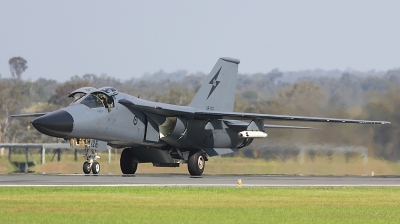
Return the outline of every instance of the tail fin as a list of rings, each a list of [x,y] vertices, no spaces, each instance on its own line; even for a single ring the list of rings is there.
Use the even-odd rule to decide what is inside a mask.
[[[199,109],[214,111],[222,111],[231,112],[233,111],[237,77],[239,60],[237,59],[224,57],[219,59],[204,82],[192,101],[189,106]]]

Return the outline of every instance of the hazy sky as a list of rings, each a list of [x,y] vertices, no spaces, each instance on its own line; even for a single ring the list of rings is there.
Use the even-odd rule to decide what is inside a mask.
[[[233,57],[241,60],[238,72],[245,73],[268,72],[275,68],[285,71],[291,71],[309,69],[343,69],[350,68],[363,71],[374,69],[385,70],[400,67],[400,1],[337,0],[331,1],[314,0],[288,1],[182,1],[86,1],[0,0],[0,73],[2,77],[10,77],[8,61],[11,57],[20,56],[28,60],[28,67],[22,78],[34,80],[40,77],[51,78],[61,81],[66,81],[72,76],[90,73],[100,75],[105,74],[124,80],[161,70],[171,72],[182,69],[192,72],[209,72],[219,57]]]

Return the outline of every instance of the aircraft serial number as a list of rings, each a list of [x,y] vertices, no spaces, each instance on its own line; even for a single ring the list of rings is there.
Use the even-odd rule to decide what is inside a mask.
[[[214,111],[214,107],[212,106],[206,106],[206,110],[209,111]]]
[[[93,148],[97,148],[98,146],[98,140],[92,140],[91,143],[91,147]]]

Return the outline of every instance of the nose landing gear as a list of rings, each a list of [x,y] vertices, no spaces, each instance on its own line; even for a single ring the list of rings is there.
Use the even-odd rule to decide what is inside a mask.
[[[100,165],[96,160],[101,157],[99,156],[97,156],[96,150],[92,149],[88,149],[90,148],[87,146],[85,146],[86,153],[83,156],[87,161],[84,162],[83,166],[83,170],[84,174],[90,174],[91,171],[94,174],[98,174],[100,171]]]

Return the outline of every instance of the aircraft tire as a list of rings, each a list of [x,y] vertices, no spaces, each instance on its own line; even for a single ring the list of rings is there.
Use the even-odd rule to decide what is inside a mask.
[[[84,162],[83,166],[83,170],[84,174],[90,174],[91,170],[90,163],[88,162]]]
[[[204,154],[200,151],[192,151],[191,153],[190,151],[189,158],[187,163],[188,165],[188,169],[189,173],[193,176],[201,176],[204,170],[205,166],[205,158]]]
[[[138,163],[135,162],[135,158],[129,150],[131,149],[127,148],[122,151],[120,159],[120,167],[123,174],[135,174],[136,171],[138,166]]]
[[[92,165],[91,169],[92,167],[92,173],[94,174],[98,174],[100,171],[100,164],[97,162],[93,162]]]

